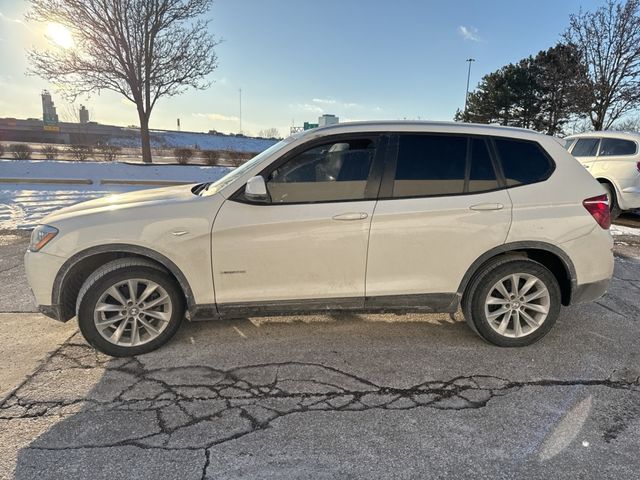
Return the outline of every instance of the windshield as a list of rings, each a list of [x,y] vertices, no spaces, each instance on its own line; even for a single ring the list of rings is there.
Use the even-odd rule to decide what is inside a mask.
[[[229,172],[229,173],[215,182],[208,185],[202,195],[210,195],[215,193],[225,187],[248,171],[261,163],[266,159],[285,147],[298,137],[291,136],[273,145],[245,163]]]

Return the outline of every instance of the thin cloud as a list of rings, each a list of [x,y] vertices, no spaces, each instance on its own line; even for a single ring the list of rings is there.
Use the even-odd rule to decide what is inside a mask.
[[[462,25],[458,27],[458,33],[466,40],[477,42],[482,42],[484,41],[479,35],[478,29],[472,26],[466,26]]]
[[[206,118],[213,121],[218,121],[235,122],[239,121],[239,117],[235,116],[228,116],[223,114],[215,113],[194,113],[193,116],[197,117]]]
[[[333,99],[313,98],[312,101],[314,103],[322,104],[333,105],[337,103],[337,101]]]
[[[312,99],[312,103],[320,105],[336,107],[341,108],[352,108],[361,107],[361,105],[357,103],[353,102],[345,102],[331,98],[319,98],[317,97]]]
[[[11,23],[16,23],[21,25],[25,25],[25,24],[22,20],[6,16],[4,13],[0,12],[0,19]]]
[[[316,113],[320,113],[318,114],[324,113],[324,109],[316,104],[312,104],[306,103],[302,104],[298,103],[299,104],[290,104],[289,107],[296,110],[302,110],[307,112]]]

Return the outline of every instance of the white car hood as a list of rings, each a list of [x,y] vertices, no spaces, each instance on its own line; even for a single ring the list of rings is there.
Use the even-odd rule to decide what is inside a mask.
[[[182,202],[193,199],[200,198],[192,193],[193,184],[184,186],[177,186],[153,189],[148,189],[120,194],[110,195],[63,208],[45,217],[40,223],[45,224],[52,224],[58,221],[69,219],[74,217],[105,212],[115,212],[122,210],[140,206],[150,206],[154,204],[162,204]]]

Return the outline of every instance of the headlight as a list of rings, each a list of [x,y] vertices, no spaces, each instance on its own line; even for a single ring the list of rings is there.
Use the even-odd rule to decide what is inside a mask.
[[[30,251],[35,252],[40,250],[55,237],[58,233],[58,229],[47,225],[38,225],[33,231],[31,237],[29,248]]]

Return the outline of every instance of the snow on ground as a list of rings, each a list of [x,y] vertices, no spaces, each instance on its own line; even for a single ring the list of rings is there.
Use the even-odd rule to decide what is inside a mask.
[[[153,148],[166,148],[185,147],[198,148],[202,150],[226,150],[242,152],[261,152],[276,143],[276,140],[258,138],[229,136],[192,132],[177,132],[151,131],[151,142]],[[140,147],[139,137],[115,137],[109,143],[125,147]]]
[[[43,217],[60,208],[101,196],[153,187],[146,185],[103,185],[102,180],[119,180],[134,181],[138,180],[197,183],[217,180],[231,170],[226,167],[217,167],[186,165],[151,165],[108,162],[25,161],[0,160],[0,180],[4,180],[0,185],[0,229],[31,228]],[[36,183],[35,180],[47,180],[90,180],[92,184],[66,184]],[[21,179],[21,183],[6,182],[11,179]],[[33,179],[35,183],[22,183],[26,179]]]
[[[623,236],[621,235],[630,236],[640,236],[640,229],[621,225],[611,225],[610,231],[613,236]]]

